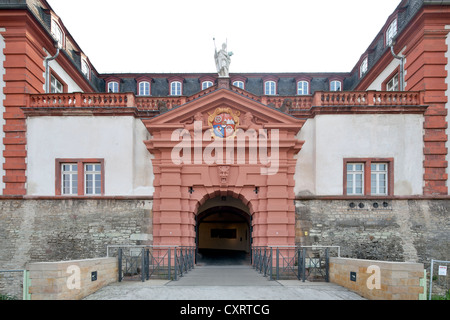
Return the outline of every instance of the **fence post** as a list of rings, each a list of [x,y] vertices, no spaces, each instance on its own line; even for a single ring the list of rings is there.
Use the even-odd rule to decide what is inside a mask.
[[[23,300],[30,300],[31,298],[31,296],[29,292],[29,287],[30,281],[29,272],[28,270],[24,270],[23,275]]]
[[[122,248],[119,248],[118,253],[118,273],[119,273],[118,277],[118,281],[121,282],[122,280]]]
[[[141,253],[141,281],[144,282],[145,282],[145,248],[142,248]]]
[[[329,248],[326,248],[325,253],[325,281],[328,282],[329,282]]]
[[[177,249],[175,246],[174,251],[174,267],[175,277],[175,281],[179,280],[178,279],[178,274],[177,257]]]
[[[306,276],[306,248],[303,248],[302,253],[302,282],[305,282]]]
[[[169,246],[168,251],[168,280],[171,280],[171,249]]]
[[[277,246],[276,251],[276,279],[279,280],[279,249]]]
[[[150,258],[149,249],[146,249],[146,257],[145,255],[146,261],[145,260],[146,264],[146,280],[149,280],[150,278],[150,269],[149,271],[150,265]]]
[[[434,259],[431,260],[430,273],[430,284],[429,288],[430,286],[429,293],[429,300],[431,300],[432,289],[433,275],[433,269]]]

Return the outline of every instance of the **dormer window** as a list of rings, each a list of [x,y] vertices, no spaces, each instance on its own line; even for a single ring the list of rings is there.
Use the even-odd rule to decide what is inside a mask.
[[[204,90],[208,88],[213,86],[213,82],[211,81],[203,81],[202,84],[202,90]]]
[[[397,26],[397,19],[394,19],[390,24],[386,32],[385,36],[386,42],[386,46],[390,46],[391,45],[393,40],[397,34],[398,29]]]
[[[242,81],[234,81],[233,84],[233,86],[235,86],[241,89],[244,89],[244,82]]]
[[[274,81],[266,81],[264,84],[264,94],[267,95],[276,95],[276,82]]]
[[[138,90],[139,90],[138,93],[139,96],[149,96],[150,94],[150,82],[146,81],[141,81],[140,83],[139,81]]]
[[[360,66],[360,78],[362,78],[368,70],[368,58],[366,57],[363,61]]]
[[[64,41],[64,36],[63,32],[61,28],[56,21],[57,20],[52,20],[51,25],[51,32],[53,36],[58,43],[58,47],[61,48],[63,47]]]
[[[87,77],[85,78],[90,79],[90,69],[88,63],[84,60],[82,60],[81,69],[82,67],[82,73]]]
[[[297,94],[300,95],[308,95],[309,93],[309,82],[307,81],[302,80],[297,82]]]
[[[180,81],[172,81],[170,85],[170,95],[175,96],[180,96],[182,91],[182,85]]]
[[[330,82],[330,91],[342,91],[342,82],[338,80],[334,80]]]
[[[107,87],[107,91],[110,93],[118,93],[119,91],[119,83],[116,81],[110,81],[109,83],[108,81]]]

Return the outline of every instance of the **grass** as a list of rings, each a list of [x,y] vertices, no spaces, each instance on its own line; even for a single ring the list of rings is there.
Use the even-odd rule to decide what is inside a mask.
[[[448,290],[445,294],[444,296],[438,295],[433,295],[431,296],[431,300],[450,300],[450,290]]]
[[[19,300],[14,296],[9,295],[5,294],[7,295],[3,294],[0,294],[0,300]]]

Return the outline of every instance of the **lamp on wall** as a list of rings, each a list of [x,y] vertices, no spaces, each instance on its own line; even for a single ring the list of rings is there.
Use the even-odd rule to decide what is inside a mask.
[[[188,191],[191,195],[194,191],[193,187],[189,187]]]

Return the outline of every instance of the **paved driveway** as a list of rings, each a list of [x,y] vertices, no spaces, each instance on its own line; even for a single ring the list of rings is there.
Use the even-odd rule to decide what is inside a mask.
[[[271,281],[256,271],[252,267],[243,265],[235,266],[198,266],[177,281],[159,280],[150,280],[145,282],[135,281],[126,281],[110,285],[85,298],[85,300],[214,300],[365,300],[365,299],[343,287],[331,283],[315,282],[303,282],[296,280],[287,280]]]

